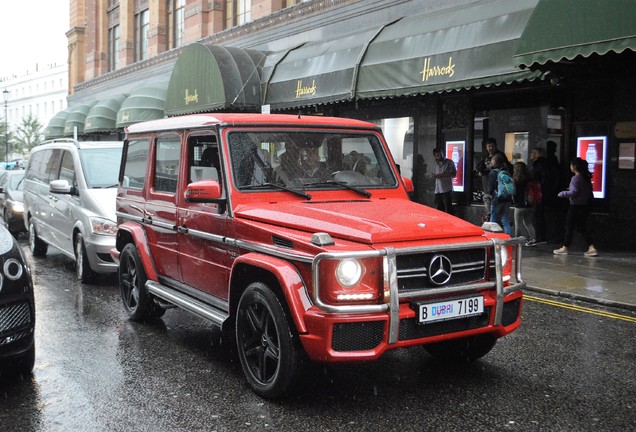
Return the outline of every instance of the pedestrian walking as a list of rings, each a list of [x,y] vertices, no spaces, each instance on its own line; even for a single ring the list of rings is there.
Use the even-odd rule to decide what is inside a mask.
[[[584,255],[587,257],[594,257],[598,255],[598,251],[594,247],[591,234],[587,226],[588,218],[590,211],[590,206],[593,196],[591,178],[591,174],[588,170],[588,162],[576,156],[570,164],[570,169],[574,175],[571,179],[568,189],[558,193],[559,198],[569,198],[569,207],[567,211],[565,237],[562,247],[553,251],[554,254],[561,255],[567,255],[573,236],[574,230],[577,229],[583,236],[588,248]]]
[[[441,149],[436,148],[432,151],[436,161],[434,173],[431,175],[435,180],[435,188],[434,192],[435,196],[435,204],[437,209],[453,215],[452,196],[452,180],[456,175],[456,169],[453,161],[444,157]]]
[[[492,168],[489,175],[489,185],[488,189],[489,193],[492,197],[491,213],[490,222],[497,222],[502,226],[505,233],[512,235],[512,232],[509,217],[509,212],[512,199],[498,195],[499,183],[499,175],[500,171],[506,171],[506,160],[504,155],[497,153],[491,159],[491,164]]]
[[[529,168],[525,163],[520,161],[514,164],[514,169],[512,178],[515,185],[515,196],[514,227],[515,237],[522,236],[524,228],[526,232],[528,240],[525,245],[528,246],[536,246],[536,241],[535,230],[533,222],[534,214],[534,209],[533,204],[529,198],[529,187],[532,180],[531,174]]]

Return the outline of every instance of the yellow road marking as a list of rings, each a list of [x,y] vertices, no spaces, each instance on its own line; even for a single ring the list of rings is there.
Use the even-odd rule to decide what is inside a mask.
[[[626,321],[636,323],[636,317],[633,317],[597,310],[590,308],[568,304],[557,301],[535,297],[530,295],[524,294],[524,299],[566,309],[587,313],[604,317]]]

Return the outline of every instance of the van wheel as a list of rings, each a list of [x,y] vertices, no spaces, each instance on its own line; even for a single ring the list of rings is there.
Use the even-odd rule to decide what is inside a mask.
[[[301,349],[296,339],[293,335],[283,307],[278,298],[268,286],[258,281],[249,285],[241,297],[237,307],[236,326],[236,337],[237,349],[242,368],[249,384],[258,395],[265,398],[278,398],[289,392],[294,387],[298,380],[300,371],[300,355]]]
[[[144,321],[160,317],[165,313],[165,309],[161,308],[155,304],[145,287],[147,279],[138,251],[134,244],[128,243],[123,249],[120,256],[120,262],[118,276],[121,294],[124,306],[130,318],[134,321]]]
[[[75,247],[74,247],[76,263],[76,273],[77,279],[82,283],[87,283],[91,281],[95,278],[96,274],[91,270],[89,261],[84,243],[82,234],[78,233],[75,237]]]
[[[425,348],[429,354],[438,360],[449,362],[473,361],[486,355],[492,350],[496,343],[497,339],[494,335],[484,334],[465,338],[452,340],[426,345]]]
[[[44,242],[38,237],[36,229],[34,224],[30,218],[29,221],[29,245],[32,255],[38,257],[42,257],[46,255],[48,248],[48,244]]]

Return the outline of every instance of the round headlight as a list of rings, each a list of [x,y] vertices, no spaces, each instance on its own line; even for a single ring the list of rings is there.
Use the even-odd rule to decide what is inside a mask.
[[[360,280],[362,276],[362,267],[359,261],[352,259],[345,259],[340,262],[337,267],[336,272],[336,277],[339,283],[343,286],[347,287],[351,287],[357,284]]]

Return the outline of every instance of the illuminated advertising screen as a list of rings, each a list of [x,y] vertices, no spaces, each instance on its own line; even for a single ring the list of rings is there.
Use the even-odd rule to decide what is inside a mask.
[[[594,198],[605,198],[606,189],[605,189],[607,162],[607,136],[598,136],[596,137],[581,137],[577,138],[577,156],[587,161],[588,165],[588,169],[592,175],[592,185]]]
[[[446,157],[454,162],[457,174],[455,178],[452,179],[453,191],[458,192],[464,192],[464,172],[465,150],[465,141],[446,141]]]

